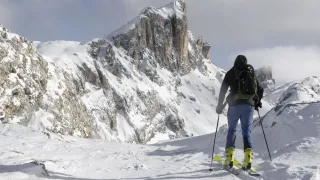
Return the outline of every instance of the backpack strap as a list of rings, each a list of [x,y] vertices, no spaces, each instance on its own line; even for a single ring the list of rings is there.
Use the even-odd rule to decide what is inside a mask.
[[[233,68],[235,75],[237,81],[240,77],[241,73],[243,70],[238,68],[234,66]]]

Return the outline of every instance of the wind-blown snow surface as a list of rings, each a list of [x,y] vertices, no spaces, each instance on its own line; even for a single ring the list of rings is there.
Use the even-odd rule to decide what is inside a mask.
[[[239,176],[235,176],[225,171],[214,161],[213,166],[213,172],[209,172],[214,134],[195,137],[149,145],[140,145],[121,143],[114,143],[97,140],[81,139],[74,137],[59,136],[51,133],[44,133],[14,124],[1,124],[0,129],[0,151],[1,155],[0,160],[1,165],[0,172],[1,179],[9,179],[22,180],[30,179],[34,180],[39,179],[94,180],[100,179],[117,180],[124,179],[128,180],[145,179],[205,179],[256,179],[243,173]],[[320,150],[320,102],[303,104],[290,104],[273,109],[266,116],[263,121],[273,161],[269,161],[268,156],[260,126],[256,126],[253,131],[254,153],[254,164],[259,166],[258,172],[262,173],[262,179],[275,180],[291,179],[318,180],[320,176]],[[218,134],[215,152],[223,156],[226,134],[226,127],[221,127]],[[243,160],[242,139],[239,130],[237,142],[236,159]],[[43,163],[46,170],[41,166],[30,163],[34,161]],[[46,176],[46,172],[51,176]]]

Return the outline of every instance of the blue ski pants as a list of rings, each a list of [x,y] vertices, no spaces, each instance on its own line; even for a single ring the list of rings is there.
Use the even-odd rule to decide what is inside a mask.
[[[244,147],[244,149],[251,148],[252,148],[252,139],[251,135],[253,120],[254,108],[252,105],[246,104],[240,104],[242,105],[230,106],[229,105],[228,114],[227,112],[228,124],[228,132],[227,139],[226,148],[233,147],[235,147],[236,133],[237,125],[240,118],[242,132]]]

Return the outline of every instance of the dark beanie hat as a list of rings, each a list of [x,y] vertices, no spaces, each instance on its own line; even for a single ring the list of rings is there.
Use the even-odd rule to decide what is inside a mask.
[[[234,65],[236,67],[244,67],[242,66],[247,65],[247,58],[243,55],[238,55],[235,60]]]

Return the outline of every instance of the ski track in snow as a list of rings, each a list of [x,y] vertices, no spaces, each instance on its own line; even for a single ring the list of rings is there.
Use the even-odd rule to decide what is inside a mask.
[[[231,174],[223,169],[214,161],[213,164],[213,172],[209,172],[211,157],[213,138],[213,134],[160,143],[159,144],[141,145],[121,143],[115,143],[98,140],[81,139],[74,137],[61,136],[30,129],[16,124],[2,124],[0,127],[0,141],[1,145],[0,154],[0,179],[11,179],[20,180],[33,179],[31,180],[42,179],[93,180],[101,179],[116,180],[125,179],[129,180],[144,179],[153,179],[157,180],[168,179],[225,179],[229,180],[234,179],[258,179],[244,174],[237,176]],[[264,179],[319,179],[319,165],[320,147],[320,142],[319,138],[311,137],[307,137],[298,141],[292,142],[286,146],[276,151],[272,151],[273,161],[269,162],[266,154],[266,150],[260,150],[255,152],[254,163],[260,166],[258,172],[262,173]],[[215,149],[216,154],[223,156],[225,137],[221,132],[217,140],[217,145]],[[29,163],[35,160],[43,163],[50,176],[45,176],[42,167]],[[242,161],[242,149],[236,149],[236,158]],[[260,146],[265,149],[265,145],[263,141],[257,141],[256,146]],[[271,133],[268,129],[266,132]]]

